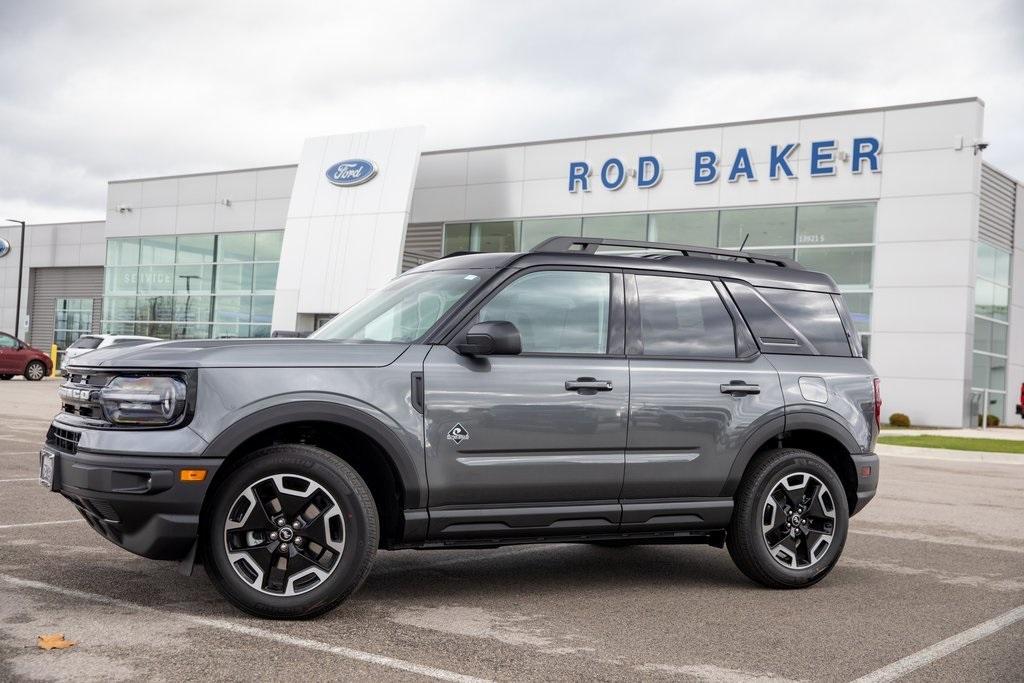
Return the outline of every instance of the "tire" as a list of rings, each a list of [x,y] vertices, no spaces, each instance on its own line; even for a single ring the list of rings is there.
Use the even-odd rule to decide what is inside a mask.
[[[244,612],[269,619],[302,619],[317,617],[336,607],[361,585],[371,568],[379,541],[379,524],[375,502],[365,482],[351,466],[330,452],[308,445],[275,445],[252,453],[207,495],[213,503],[204,515],[202,534],[203,563],[212,582],[226,599]],[[253,516],[278,509],[287,522],[283,527],[272,514]],[[284,558],[285,572],[277,570]]]
[[[24,374],[25,379],[29,381],[41,381],[46,375],[46,367],[40,360],[32,360],[26,367]]]
[[[728,550],[736,565],[749,579],[771,588],[801,588],[811,586],[825,577],[835,565],[841,555],[848,532],[849,510],[845,490],[835,471],[821,458],[807,451],[796,449],[778,449],[764,453],[748,468],[735,497],[735,506],[727,537]]]
[[[0,380],[11,380],[14,376],[10,374],[3,374],[5,375],[0,375]]]

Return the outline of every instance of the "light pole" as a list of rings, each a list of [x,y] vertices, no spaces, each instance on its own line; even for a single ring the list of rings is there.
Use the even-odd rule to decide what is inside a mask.
[[[19,223],[21,227],[20,235],[19,258],[17,293],[17,301],[15,311],[14,336],[21,340],[20,327],[21,303],[24,256],[25,250],[25,231],[26,225],[25,221],[17,219],[4,219],[8,222]]]

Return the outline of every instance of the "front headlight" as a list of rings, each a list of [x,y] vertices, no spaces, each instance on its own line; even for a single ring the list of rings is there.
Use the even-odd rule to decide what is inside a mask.
[[[168,376],[118,376],[99,391],[99,401],[106,417],[111,423],[125,425],[155,426],[172,424],[183,414],[186,404],[186,386],[180,379]]]

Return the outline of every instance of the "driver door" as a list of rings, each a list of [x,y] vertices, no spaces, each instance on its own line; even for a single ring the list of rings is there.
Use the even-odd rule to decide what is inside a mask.
[[[18,351],[20,344],[16,339],[0,332],[0,374],[16,374],[24,369],[15,369],[15,365],[18,358]]]
[[[449,346],[433,346],[424,363],[426,449],[431,533],[433,537],[456,538],[611,532],[618,529],[628,413],[629,373],[623,350],[622,276],[619,272],[541,269],[518,274],[484,302]],[[471,324],[492,320],[512,322],[520,332],[523,352],[518,355],[464,356],[453,348]]]

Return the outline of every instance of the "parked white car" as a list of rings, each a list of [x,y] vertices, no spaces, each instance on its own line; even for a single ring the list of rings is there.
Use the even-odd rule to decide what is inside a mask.
[[[93,350],[115,346],[135,346],[152,342],[162,341],[161,339],[147,336],[120,335],[102,334],[87,334],[80,337],[65,350],[61,364],[61,370],[67,367],[69,361]]]

